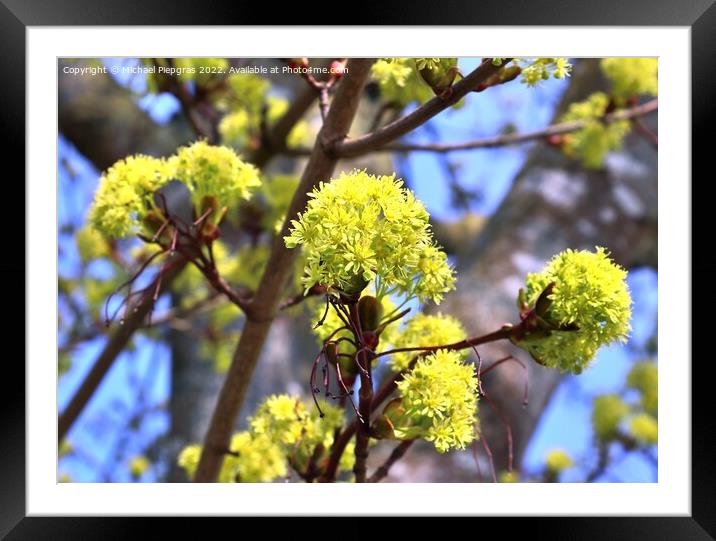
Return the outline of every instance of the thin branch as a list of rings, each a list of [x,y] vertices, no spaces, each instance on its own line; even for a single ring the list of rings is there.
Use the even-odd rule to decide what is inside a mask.
[[[194,132],[198,137],[205,138],[210,141],[214,139],[201,125],[198,121],[195,115],[195,103],[194,99],[189,93],[185,85],[175,75],[171,75],[166,77],[165,89],[177,99],[181,105],[182,111],[189,122]],[[156,70],[160,65],[157,59],[152,60]],[[171,59],[164,59],[171,65],[172,65]]]
[[[448,96],[434,98],[407,115],[394,121],[375,131],[355,139],[343,141],[335,140],[331,151],[335,155],[341,157],[352,157],[362,155],[380,148],[415,129],[455,103],[502,68],[487,60],[452,87]],[[512,59],[504,59],[506,63]]]
[[[279,310],[284,310],[297,305],[301,303],[308,298],[322,295],[326,295],[327,287],[316,284],[309,289],[306,293],[299,293],[284,300],[279,306]]]
[[[640,119],[635,120],[635,125],[640,134],[646,139],[653,148],[658,150],[658,135],[649,129],[649,127]]]
[[[146,298],[142,303],[136,306],[136,311],[132,310],[122,325],[117,326],[92,368],[60,416],[58,422],[58,441],[61,442],[65,437],[103,380],[116,358],[125,348],[136,330],[143,326],[144,320],[151,311],[154,305],[152,298]],[[173,280],[185,268],[185,263],[181,262],[164,277],[162,291],[166,291]]]
[[[584,483],[591,483],[605,473],[609,464],[609,446],[601,441],[598,446],[598,460],[596,465],[587,474]]]
[[[521,144],[547,138],[551,136],[572,133],[585,127],[586,121],[576,121],[556,124],[543,129],[529,132],[505,134],[466,142],[442,144],[391,143],[371,150],[375,152],[431,152],[440,154],[449,152],[498,147]],[[607,125],[619,120],[636,120],[636,126],[649,140],[653,146],[658,147],[658,137],[651,132],[644,133],[643,124],[639,119],[658,110],[658,99],[654,99],[641,105],[619,111],[606,115],[603,120]],[[304,148],[293,148],[284,150],[289,155],[302,156],[310,153],[310,149]]]
[[[358,427],[358,421],[356,420],[349,425],[337,436],[331,449],[331,454],[327,465],[319,481],[324,482],[330,482],[334,480],[336,476],[339,462],[347,445],[355,434]],[[417,361],[418,357],[412,360],[407,369],[391,374],[381,385],[378,390],[374,393],[371,405],[371,410],[376,411],[381,404],[394,392],[397,387],[397,383],[412,369]]]
[[[187,307],[175,307],[168,310],[164,313],[153,319],[152,323],[152,327],[157,327],[164,324],[170,324],[176,320],[182,320],[215,307],[222,300],[218,292],[213,292],[208,296]]]
[[[402,442],[397,446],[396,446],[383,464],[368,478],[367,482],[371,483],[375,483],[379,482],[388,475],[389,471],[393,464],[402,458],[415,440],[407,440]]]
[[[359,406],[360,416],[356,436],[354,472],[356,484],[366,482],[367,462],[369,451],[370,429],[370,419],[372,411],[373,391],[373,384],[371,373],[373,354],[368,352],[364,346],[364,340],[357,305],[353,304],[350,308],[350,315],[351,321],[357,329],[353,339],[361,346],[356,355],[360,375]]]
[[[216,482],[224,457],[218,450],[228,446],[232,431],[274,317],[279,309],[281,293],[287,282],[297,254],[297,250],[288,250],[283,243],[283,237],[288,234],[291,221],[306,207],[308,194],[319,181],[330,178],[337,163],[337,157],[328,154],[325,149],[328,142],[343,139],[351,126],[373,59],[355,59],[350,61],[347,73],[341,80],[324,124],[288,211],[280,234],[276,236],[269,259],[257,290],[254,302],[250,303],[246,322],[212,416],[205,439],[200,460],[194,478],[194,482]]]
[[[317,98],[315,91],[311,88],[304,88],[297,95],[287,111],[284,114],[272,127],[261,140],[261,144],[257,149],[247,156],[247,160],[260,168],[264,166],[270,159],[285,148],[287,138],[292,129],[303,117]]]
[[[487,343],[510,338],[514,336],[522,330],[519,324],[515,326],[505,327],[488,334],[463,340],[445,345],[412,347],[398,348],[381,352],[374,356],[377,358],[403,352],[417,352],[430,353],[441,349],[448,350],[458,350],[470,348]]]
[[[454,144],[424,144],[394,143],[377,150],[384,151],[426,151],[438,153],[513,145],[546,138],[555,135],[561,135],[578,131],[588,124],[584,121],[575,121],[556,124],[543,129],[530,132],[508,134],[472,141]],[[616,121],[637,119],[652,113],[658,110],[658,100],[654,99],[644,104],[612,113],[605,116],[602,122],[609,124]]]

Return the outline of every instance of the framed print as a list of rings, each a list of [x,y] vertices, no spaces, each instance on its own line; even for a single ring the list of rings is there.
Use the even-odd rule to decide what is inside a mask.
[[[13,540],[51,535],[58,520],[73,537],[89,537],[110,516],[270,516],[274,515],[523,516],[558,538],[714,538],[713,421],[708,414],[706,364],[692,353],[692,335],[710,319],[691,315],[692,269],[713,270],[712,256],[700,256],[693,269],[691,249],[711,228],[691,221],[692,167],[703,161],[714,86],[711,75],[716,8],[702,1],[672,10],[664,5],[559,5],[560,19],[552,20],[554,1],[522,7],[460,3],[438,11],[428,5],[360,7],[354,21],[316,26],[286,26],[253,8],[234,18],[221,7],[199,11],[188,4],[99,7],[95,2],[6,2],[0,7],[6,86],[3,114],[9,162],[25,153],[25,191],[7,196],[9,210],[24,196],[26,265],[9,245],[3,272],[13,294],[26,286],[26,371],[7,374],[1,531]],[[8,242],[19,242],[19,218],[8,216]]]

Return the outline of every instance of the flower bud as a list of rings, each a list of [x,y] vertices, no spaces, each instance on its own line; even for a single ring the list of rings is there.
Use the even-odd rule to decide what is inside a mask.
[[[549,145],[558,148],[562,147],[564,143],[564,138],[562,135],[556,134],[552,134],[548,136],[547,136],[546,140]]]
[[[335,365],[338,361],[338,344],[334,341],[330,341],[326,343],[325,348],[326,357],[330,363]]]
[[[309,63],[308,58],[290,58],[288,62],[290,67],[293,68],[300,68],[305,69],[309,67]]]
[[[202,198],[200,207],[199,216],[204,216],[205,213],[210,212],[206,217],[204,221],[206,223],[211,223],[218,226],[222,222],[228,211],[226,206],[222,207],[217,197],[211,195],[207,195]]]
[[[368,295],[361,297],[358,303],[358,310],[360,321],[362,331],[375,331],[378,327],[383,314],[383,306],[375,297]]]
[[[218,226],[212,223],[207,222],[203,224],[200,234],[202,240],[207,244],[209,244],[218,239],[220,235],[220,230]]]
[[[342,77],[345,73],[345,62],[340,61],[336,60],[331,63],[330,68],[330,72],[333,78],[338,79]]]
[[[386,404],[380,416],[373,422],[372,429],[372,436],[377,439],[399,439],[396,435],[394,431],[396,425],[405,415],[406,411],[402,404],[401,398],[395,398]]]
[[[509,82],[518,77],[523,70],[517,65],[511,65],[511,66],[502,68],[497,72],[489,77],[483,82],[477,85],[474,90],[476,92],[481,92],[490,87],[495,86]]]

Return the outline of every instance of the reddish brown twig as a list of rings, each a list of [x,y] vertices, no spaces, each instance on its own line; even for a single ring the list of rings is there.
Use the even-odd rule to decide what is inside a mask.
[[[403,457],[415,440],[407,440],[402,442],[394,448],[389,456],[383,464],[368,478],[367,482],[374,483],[379,482],[387,476],[391,467],[399,460]]]

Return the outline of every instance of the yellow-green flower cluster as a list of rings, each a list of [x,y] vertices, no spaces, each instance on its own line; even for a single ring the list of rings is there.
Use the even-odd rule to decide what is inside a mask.
[[[564,79],[570,75],[572,67],[567,58],[539,58],[533,61],[526,59],[515,59],[515,63],[521,66],[521,82],[530,87],[537,86],[539,83],[552,77],[556,79]]]
[[[227,206],[230,210],[237,206],[240,201],[250,198],[252,189],[260,185],[259,172],[253,165],[243,162],[235,152],[228,147],[211,145],[204,141],[199,141],[185,147],[181,147],[173,157],[169,159],[173,176],[187,186],[192,196],[192,200],[196,206],[200,207],[204,198],[210,196],[217,198],[219,207]]]
[[[609,394],[596,397],[593,402],[592,421],[595,433],[598,439],[605,441],[617,439],[629,442],[629,437],[639,445],[656,445],[658,441],[658,423],[657,419],[658,399],[658,370],[656,364],[650,361],[643,361],[635,364],[628,373],[626,379],[626,388],[637,390],[640,395],[640,403],[628,403],[618,394]]]
[[[475,428],[478,396],[477,381],[474,367],[464,363],[458,352],[443,350],[438,351],[419,360],[412,371],[405,376],[397,385],[404,413],[401,417],[391,419],[395,436],[399,439],[423,438],[433,443],[437,451],[443,453],[453,448],[463,449],[475,439]]]
[[[253,166],[243,162],[230,148],[210,145],[204,141],[199,141],[191,145],[179,148],[175,155],[165,160],[142,155],[131,156],[116,163],[103,174],[88,217],[90,224],[104,236],[112,238],[124,237],[137,232],[148,213],[158,207],[154,193],[174,178],[185,184],[191,193],[193,203],[200,209],[204,196],[213,196],[220,205],[233,209],[241,200],[250,198],[252,188],[260,185],[258,170]]]
[[[131,458],[129,462],[129,470],[132,476],[137,478],[142,476],[149,468],[151,464],[149,460],[146,456],[138,455]]]
[[[279,447],[266,436],[253,436],[248,430],[233,435],[229,447],[231,453],[225,457],[218,479],[222,483],[248,482],[252,483],[261,482],[269,482],[278,477],[284,476],[288,473],[286,461]],[[202,449],[199,444],[193,444],[184,448],[179,455],[177,462],[185,471],[188,477],[192,478],[197,469]]]
[[[86,263],[96,259],[108,256],[110,253],[110,247],[106,239],[94,228],[89,225],[85,225],[76,232],[75,239],[80,257],[81,261]]]
[[[631,307],[632,301],[626,282],[627,272],[611,260],[604,248],[597,247],[595,252],[567,250],[556,255],[541,273],[528,274],[526,296],[528,306],[534,306],[542,293],[550,284],[554,284],[552,291],[548,296],[550,304],[543,317],[552,330],[520,342],[519,346],[529,351],[536,360],[545,366],[578,373],[588,366],[600,347],[616,341],[626,341],[630,329]],[[572,330],[558,330],[566,327]]]
[[[219,124],[218,130],[223,142],[233,147],[240,148],[247,146],[252,137],[258,137],[261,127],[262,114],[260,108],[249,107],[244,109],[239,106],[224,116]],[[270,125],[279,120],[289,108],[289,101],[269,96],[266,100],[266,119]],[[299,121],[291,130],[286,139],[286,146],[291,147],[299,146],[309,138],[308,124],[304,121]]]
[[[269,125],[271,125],[278,121],[288,111],[290,103],[285,99],[274,97],[267,97],[267,110],[266,115]],[[298,146],[306,142],[309,138],[309,134],[308,123],[304,121],[299,121],[294,126],[286,137],[286,146],[291,147]]]
[[[227,84],[230,90],[230,94],[224,97],[225,102],[218,105],[228,108],[235,109],[232,105],[236,105],[241,109],[246,110],[251,116],[260,114],[267,93],[270,87],[270,83],[266,78],[250,73],[236,73],[230,75],[227,79]]]
[[[629,414],[629,406],[619,395],[613,394],[599,395],[594,399],[592,413],[592,423],[594,431],[598,438],[604,441],[608,441],[612,439],[617,435],[620,423]]]
[[[454,61],[457,59],[451,58],[447,58],[443,59],[439,58],[415,58],[414,61],[417,69],[421,70],[425,69],[436,70],[441,68],[445,60],[450,61]]]
[[[444,293],[454,288],[454,272],[434,243],[426,209],[395,176],[374,176],[358,170],[343,174],[329,183],[323,183],[311,193],[306,211],[292,222],[293,227],[284,242],[289,249],[302,245],[307,260],[303,282],[307,289],[317,283],[350,294],[360,293],[373,279],[379,284],[378,298],[387,291],[416,297],[422,301],[430,299],[439,303]]]
[[[455,278],[455,274],[453,268],[449,265],[446,254],[441,248],[434,244],[425,244],[421,249],[417,264],[417,281],[414,287],[414,292],[418,299],[424,300],[431,299],[437,304],[441,302],[443,295],[454,288]]]
[[[519,472],[514,470],[512,471],[501,471],[498,477],[498,482],[503,483],[519,483],[520,481]]]
[[[643,445],[654,445],[658,443],[658,422],[656,418],[647,413],[641,413],[632,417],[629,423],[629,430],[631,435],[638,442]]]
[[[545,459],[545,463],[548,470],[553,473],[559,473],[572,467],[574,463],[570,455],[565,451],[561,449],[554,449],[549,451]]]
[[[58,376],[62,376],[70,370],[72,366],[72,359],[70,355],[67,351],[63,350],[58,352]]]
[[[414,62],[421,78],[430,86],[434,93],[440,94],[446,90],[452,85],[458,74],[457,58],[416,58]]]
[[[228,71],[229,65],[228,60],[224,58],[177,58],[173,59],[174,67],[179,69],[177,76],[180,81],[185,82],[195,81],[198,85],[205,85],[216,79],[224,77],[224,74]]]
[[[218,130],[224,143],[236,148],[253,147],[258,143],[261,133],[263,119],[270,127],[286,113],[290,103],[285,99],[267,95],[271,85],[265,78],[252,74],[231,74],[227,79],[228,92],[217,95],[216,105],[219,110],[226,112],[219,125]],[[297,123],[288,134],[286,141],[287,146],[297,146],[305,142],[309,137],[308,123],[302,120]]]
[[[607,124],[603,120],[609,105],[609,97],[601,92],[596,92],[584,101],[571,104],[568,110],[562,118],[563,122],[583,121],[587,124],[578,131],[565,135],[563,149],[568,156],[581,159],[584,166],[588,168],[597,168],[601,166],[608,152],[621,148],[624,138],[630,132],[630,123],[625,120],[614,121]]]
[[[447,345],[464,339],[468,336],[463,326],[455,317],[438,313],[431,315],[419,313],[407,322],[394,339],[392,345],[396,348]],[[393,355],[390,362],[393,370],[398,371],[405,370],[417,353],[411,352],[401,352]],[[456,353],[463,359],[468,356],[468,350],[461,350]]]
[[[249,420],[249,429],[234,435],[230,445],[231,454],[226,457],[219,478],[220,482],[268,482],[287,474],[289,465],[303,472],[318,446],[322,444],[324,456],[333,444],[335,430],[343,424],[343,411],[330,404],[322,404],[325,417],[321,419],[315,408],[308,407],[296,397],[285,395],[272,395],[263,402]],[[191,478],[196,470],[202,446],[192,445],[184,449],[178,457],[178,462]],[[352,469],[354,444],[350,443],[346,448],[339,464],[339,470],[343,471]]]
[[[250,420],[251,432],[255,434],[265,434],[280,445],[286,455],[291,457],[295,468],[303,469],[319,444],[323,446],[326,455],[333,444],[335,431],[343,424],[344,414],[338,407],[324,403],[321,407],[325,416],[321,418],[317,409],[306,405],[296,397],[285,395],[275,395],[268,398],[257,410],[256,414]],[[339,466],[345,469],[352,468],[353,455],[352,446],[344,452],[343,461]]]
[[[202,446],[197,444],[192,444],[183,448],[177,458],[177,464],[184,469],[189,479],[193,478],[198,466],[202,450]]]
[[[658,407],[658,367],[654,362],[646,361],[635,363],[627,377],[627,387],[638,390],[641,396],[641,406],[648,412],[656,414]]]
[[[387,103],[392,103],[401,107],[413,102],[421,103],[429,100],[434,97],[434,93],[431,89],[421,78],[416,70],[415,59],[407,58],[384,58],[375,62],[371,68],[371,76],[378,84],[382,98]]]
[[[120,238],[136,232],[147,213],[156,206],[154,193],[172,179],[171,168],[166,160],[143,155],[135,155],[119,161],[110,167],[101,177],[88,218],[89,223],[99,232],[109,238]]]
[[[71,443],[65,439],[63,439],[60,444],[59,447],[58,451],[58,455],[60,458],[73,452],[75,450],[74,449]]]
[[[563,122],[581,121],[586,123],[585,127],[576,132],[564,135],[563,150],[567,156],[579,158],[585,167],[596,168],[601,166],[608,152],[621,148],[624,138],[630,131],[630,121],[623,120],[607,123],[603,121],[608,109],[625,106],[629,99],[642,95],[656,96],[658,92],[658,60],[654,58],[606,58],[601,61],[601,69],[612,85],[609,96],[602,92],[597,92],[581,102],[571,104],[567,112],[562,118]]]
[[[252,124],[249,113],[245,110],[241,109],[237,109],[223,117],[219,124],[218,129],[222,142],[236,148],[242,148],[246,146],[249,139],[249,135]]]
[[[612,84],[612,93],[616,100],[622,103],[632,97],[643,95],[658,96],[658,58],[606,58],[601,60],[601,68]]]

